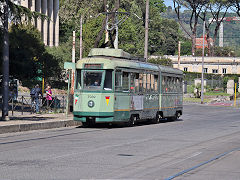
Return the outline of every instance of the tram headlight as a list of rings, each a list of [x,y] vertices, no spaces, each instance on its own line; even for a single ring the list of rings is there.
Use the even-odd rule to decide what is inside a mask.
[[[88,105],[90,108],[94,107],[95,104],[94,101],[90,100],[89,102],[88,100]]]

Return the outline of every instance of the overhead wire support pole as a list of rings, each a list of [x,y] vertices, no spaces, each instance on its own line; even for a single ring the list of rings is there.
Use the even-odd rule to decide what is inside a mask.
[[[82,28],[83,24],[83,17],[81,14],[80,21],[80,55],[79,59],[81,60],[83,55],[82,54],[83,50],[82,52],[83,45],[82,38],[83,26]]]
[[[4,18],[3,27],[4,25],[3,32],[3,62],[2,67],[3,77],[2,88],[3,86],[2,93],[3,97],[2,112],[2,120],[9,120],[8,114],[8,110],[9,90],[9,43],[8,24],[8,18],[9,14],[8,5],[9,0],[5,0],[4,7]]]
[[[149,15],[149,0],[146,0],[146,8],[145,23],[145,39],[144,52],[144,56],[146,62],[148,58],[148,29]]]
[[[204,20],[203,27],[203,39],[202,54],[202,67],[201,82],[201,104],[203,104],[204,100],[204,57],[205,51],[204,53],[205,47],[204,43],[205,41],[205,22]]]
[[[115,15],[115,24],[116,36],[114,42],[114,48],[117,49],[118,49],[118,23],[121,21],[118,21],[118,12],[116,12]]]
[[[106,19],[107,23],[106,21],[106,25],[105,29],[107,33],[107,31],[112,31],[114,28],[116,31],[116,36],[114,42],[114,48],[117,49],[118,49],[118,36],[119,32],[118,31],[118,27],[121,23],[125,22],[128,18],[129,15],[130,17],[130,13],[126,12],[121,12],[115,11],[117,12],[106,12],[100,13],[106,15],[107,17]],[[114,14],[115,18],[114,22],[112,23],[110,23],[108,22],[109,18],[108,19],[109,14]],[[121,19],[119,21],[118,17],[118,14],[124,14],[125,16]],[[105,38],[105,43],[107,39],[108,38]]]
[[[181,41],[179,41],[178,44],[178,69],[180,69],[180,65],[181,51]]]

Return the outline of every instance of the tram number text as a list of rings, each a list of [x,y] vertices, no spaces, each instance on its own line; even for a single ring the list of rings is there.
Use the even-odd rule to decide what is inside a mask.
[[[96,98],[96,96],[92,95],[88,95],[88,98]]]

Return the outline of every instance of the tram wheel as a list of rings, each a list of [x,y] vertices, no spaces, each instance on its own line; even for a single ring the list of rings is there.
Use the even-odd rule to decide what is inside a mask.
[[[161,121],[159,120],[163,118],[162,117],[161,114],[157,113],[155,118],[153,120],[152,118],[152,123],[157,124]]]
[[[167,118],[168,121],[176,121],[178,119],[177,112],[174,116],[170,117]]]
[[[136,125],[137,117],[133,115],[132,115],[127,123],[128,128],[129,127],[132,127]]]
[[[82,127],[86,128],[87,127],[89,126],[89,123],[85,122],[82,122]]]

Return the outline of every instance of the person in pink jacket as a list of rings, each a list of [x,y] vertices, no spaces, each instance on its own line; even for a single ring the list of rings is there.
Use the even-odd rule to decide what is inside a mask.
[[[48,85],[46,91],[46,98],[47,102],[47,106],[48,108],[50,104],[51,107],[52,101],[53,97],[52,99],[52,92],[51,87],[52,86]]]

